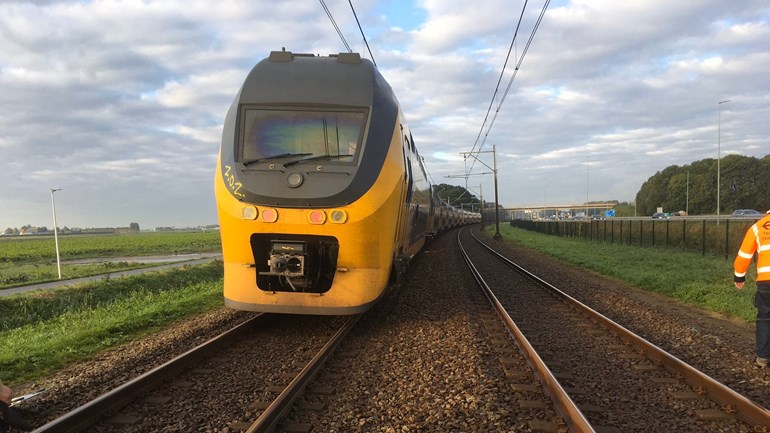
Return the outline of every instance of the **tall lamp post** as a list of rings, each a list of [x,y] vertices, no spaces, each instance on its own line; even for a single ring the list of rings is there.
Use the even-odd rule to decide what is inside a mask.
[[[721,148],[721,105],[725,103],[729,102],[729,100],[718,101],[718,148],[717,171],[717,224],[719,224],[720,218],[720,170]]]
[[[685,212],[686,216],[689,216],[689,170],[687,171],[686,190],[686,201]]]
[[[61,280],[62,276],[61,274],[60,257],[58,241],[58,236],[56,216],[54,193],[61,190],[61,188],[57,189],[50,189],[51,193],[52,208],[53,214],[54,233],[55,237],[55,243],[57,263],[58,278]]]
[[[584,217],[587,218],[589,217],[588,213],[589,199],[589,179],[590,159],[590,155],[587,155],[586,172],[586,194],[585,213]]]

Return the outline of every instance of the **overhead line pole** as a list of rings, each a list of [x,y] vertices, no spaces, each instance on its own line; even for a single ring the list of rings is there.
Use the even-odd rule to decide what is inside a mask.
[[[499,215],[498,192],[497,165],[496,162],[496,145],[493,145],[493,160],[494,172],[495,206],[495,212],[496,232],[494,236],[494,239],[498,240],[502,237],[499,230]]]
[[[498,240],[502,237],[499,231],[499,214],[498,207],[499,209],[498,193],[497,170],[496,159],[496,145],[493,145],[493,151],[460,152],[464,156],[469,155],[491,170],[494,176],[495,202],[495,218],[496,232],[494,236],[493,235],[494,239]],[[489,165],[480,160],[476,155],[482,153],[493,153],[493,167],[489,167]],[[482,220],[483,218],[483,209],[482,211]]]

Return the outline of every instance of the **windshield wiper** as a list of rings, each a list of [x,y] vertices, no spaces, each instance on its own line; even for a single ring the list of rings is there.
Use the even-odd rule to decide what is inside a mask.
[[[354,155],[341,154],[337,155],[320,155],[308,158],[301,159],[284,163],[284,167],[287,167],[291,165],[297,164],[301,162],[316,160],[327,159],[337,159],[347,157],[353,157]]]
[[[308,156],[313,154],[311,153],[285,153],[262,158],[251,160],[244,161],[243,164],[244,167],[257,163],[269,160],[280,159],[282,158]]]

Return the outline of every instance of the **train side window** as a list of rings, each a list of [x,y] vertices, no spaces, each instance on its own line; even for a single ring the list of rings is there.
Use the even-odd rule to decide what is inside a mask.
[[[404,167],[406,171],[407,161],[408,145],[408,141],[406,140],[406,136],[404,136],[404,140],[402,143],[402,154],[404,166]]]
[[[411,203],[412,197],[413,181],[413,177],[411,163],[411,158],[409,154],[406,154],[406,162],[407,188],[406,203]],[[412,147],[411,143],[408,138],[409,137],[403,136],[407,146],[404,147],[408,150]]]

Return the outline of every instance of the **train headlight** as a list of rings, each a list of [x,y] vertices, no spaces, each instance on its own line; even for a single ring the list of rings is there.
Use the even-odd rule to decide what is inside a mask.
[[[347,215],[346,211],[337,209],[330,212],[330,220],[333,224],[334,223],[340,224],[346,222],[347,218]]]
[[[312,210],[308,216],[308,221],[312,224],[324,224],[326,220],[326,215],[324,211],[320,210]]]
[[[303,271],[303,262],[302,257],[290,257],[286,264],[286,269],[289,273],[294,274],[301,274]]]
[[[278,217],[278,213],[276,209],[272,208],[267,208],[262,210],[262,220],[265,222],[269,223],[273,223],[277,221]]]
[[[275,257],[270,263],[272,270],[279,273],[283,273],[287,268],[287,260],[283,257]]]
[[[258,211],[256,207],[254,206],[243,206],[241,210],[241,217],[246,220],[256,220],[258,216]]]

